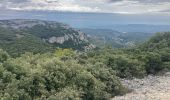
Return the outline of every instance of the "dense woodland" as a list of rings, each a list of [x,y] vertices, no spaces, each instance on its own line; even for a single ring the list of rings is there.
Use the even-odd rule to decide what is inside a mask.
[[[16,55],[10,55],[10,49],[8,49],[0,50],[0,98],[4,100],[40,100],[44,99],[51,100],[105,100],[112,97],[116,95],[121,95],[128,92],[129,90],[121,85],[119,78],[132,78],[134,77],[141,78],[149,74],[157,74],[161,72],[168,71],[170,68],[170,33],[158,33],[148,41],[141,45],[133,48],[123,49],[112,49],[111,47],[107,47],[103,49],[99,49],[87,52],[77,52],[71,49],[57,49],[54,51],[43,53],[35,53],[28,52],[23,55],[23,51],[20,56]],[[33,50],[37,50],[35,45]],[[15,46],[10,48],[16,48]],[[19,50],[14,52],[20,52]]]

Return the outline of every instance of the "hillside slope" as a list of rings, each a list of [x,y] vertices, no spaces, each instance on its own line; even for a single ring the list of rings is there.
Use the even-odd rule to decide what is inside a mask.
[[[11,54],[15,56],[26,51],[29,52],[39,53],[47,51],[53,51],[55,47],[66,48],[71,48],[75,50],[82,50],[94,48],[92,44],[91,46],[87,39],[87,36],[83,33],[74,29],[69,26],[65,24],[51,21],[33,20],[25,20],[17,19],[15,20],[0,20],[0,32],[1,36],[0,41],[0,47],[5,50]],[[18,54],[13,54],[17,52]]]
[[[164,32],[166,33],[158,33],[148,41],[140,47],[143,51],[144,50],[152,51],[166,49],[170,49],[170,33],[168,32]]]
[[[19,55],[24,53],[27,52],[39,53],[43,53],[47,52],[52,51],[54,50],[54,46],[51,45],[41,40],[40,38],[36,37],[33,35],[25,33],[24,32],[12,29],[9,29],[0,27],[0,48],[5,50],[12,56],[19,56]]]

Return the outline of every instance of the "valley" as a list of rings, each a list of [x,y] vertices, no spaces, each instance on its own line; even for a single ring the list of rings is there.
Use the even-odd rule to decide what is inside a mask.
[[[86,33],[89,39],[89,41],[96,45],[96,46],[100,48],[108,46],[110,46],[114,48],[128,48],[133,47],[137,45],[142,43],[148,39],[155,34],[153,33],[137,32],[123,32],[115,31],[111,29],[79,29],[83,32]]]

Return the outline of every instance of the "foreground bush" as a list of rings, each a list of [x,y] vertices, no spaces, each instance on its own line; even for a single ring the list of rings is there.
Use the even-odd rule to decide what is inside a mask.
[[[115,95],[118,95],[123,93],[127,91],[124,89],[120,83],[115,75],[115,72],[109,69],[105,66],[101,64],[97,64],[93,65],[89,64],[83,65],[78,64],[77,60],[69,59],[62,61],[61,58],[49,54],[39,55],[40,54],[34,55],[30,53],[26,53],[28,54],[23,55],[20,57],[15,59],[11,58],[4,62],[0,67],[0,87],[1,85],[0,92],[0,98],[4,99],[27,100],[35,99],[64,100],[104,100],[109,98]]]

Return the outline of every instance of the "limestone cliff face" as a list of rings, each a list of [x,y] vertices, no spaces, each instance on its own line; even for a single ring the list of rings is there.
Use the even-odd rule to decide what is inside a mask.
[[[90,44],[86,46],[85,45],[84,50],[87,51],[91,50],[97,47],[95,46],[97,45],[91,44]]]
[[[61,37],[57,37],[53,36],[54,37],[49,38],[48,42],[51,43],[57,43],[62,44],[70,38],[66,36]]]
[[[88,42],[87,35],[84,33],[80,31],[75,30],[73,31],[77,31],[77,33],[69,34],[64,34],[64,35],[59,37],[53,36],[47,39],[48,42],[52,44],[54,43],[63,44],[65,42],[70,40],[76,42],[74,43],[78,44],[84,41],[84,42]],[[69,29],[68,26],[67,29]]]

